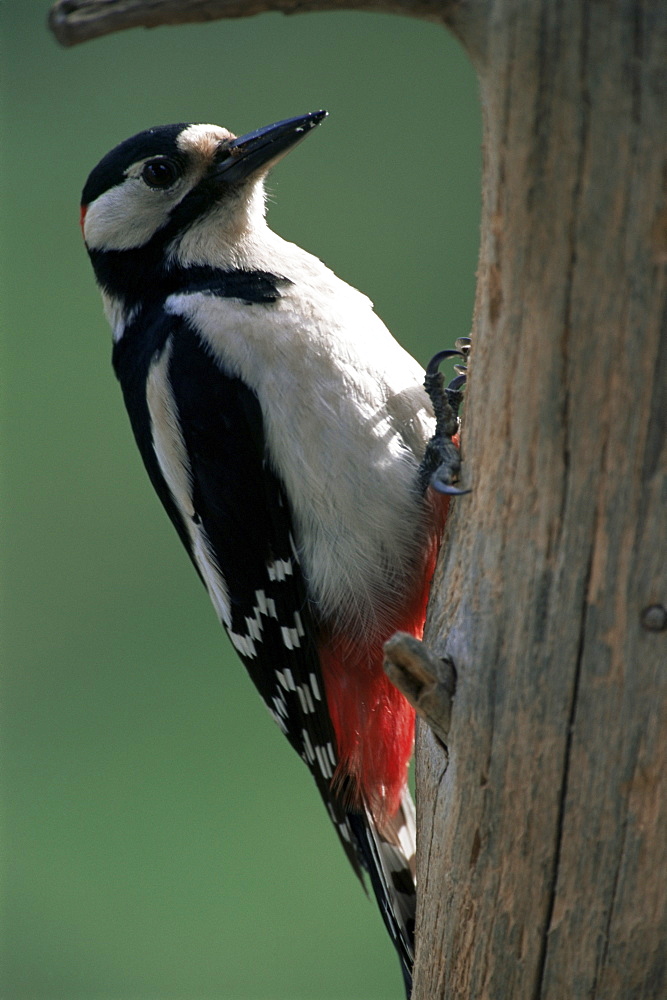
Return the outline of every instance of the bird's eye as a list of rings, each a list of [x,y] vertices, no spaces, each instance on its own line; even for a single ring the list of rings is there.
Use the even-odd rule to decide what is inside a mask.
[[[180,173],[178,165],[172,160],[165,158],[150,160],[144,164],[141,175],[142,180],[151,188],[168,188],[176,181]]]

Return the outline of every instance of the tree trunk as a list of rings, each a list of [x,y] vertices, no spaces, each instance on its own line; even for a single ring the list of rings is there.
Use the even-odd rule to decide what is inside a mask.
[[[480,270],[462,448],[473,495],[456,503],[434,588],[426,644],[455,661],[458,677],[447,759],[440,744],[422,727],[418,744],[419,911],[415,998],[659,999],[666,997],[667,755],[667,615],[657,607],[667,598],[667,207],[665,203],[667,8],[664,4],[567,2],[544,4],[506,0],[490,7],[486,48],[475,51],[484,111],[484,200]]]
[[[415,1000],[584,1000],[659,1000],[667,995],[667,791],[667,323],[667,6],[660,0],[513,0],[441,2],[310,0],[298,9],[354,7],[401,11],[446,21],[465,45],[479,72],[484,113],[484,200],[479,282],[462,440],[465,482],[474,492],[454,503],[434,587],[426,643],[456,664],[457,684],[447,748],[423,725],[417,745],[419,884]],[[133,20],[109,25],[110,5],[99,0],[60,0],[51,23],[66,43],[136,23],[159,23],[157,0],[122,0]],[[296,7],[285,0],[180,0],[201,19]],[[187,19],[174,0],[162,1],[170,22]]]

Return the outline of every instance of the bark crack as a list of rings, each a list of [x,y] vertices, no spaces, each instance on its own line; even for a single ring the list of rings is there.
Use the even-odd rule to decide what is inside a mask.
[[[633,57],[631,65],[630,79],[632,99],[632,119],[636,126],[641,125],[642,99],[641,74],[644,51],[644,38],[643,7],[638,3],[633,12]],[[636,145],[636,134],[635,136],[635,147]]]
[[[570,340],[572,325],[573,288],[577,261],[577,224],[582,194],[587,155],[587,143],[590,125],[590,94],[587,75],[590,23],[590,12],[586,4],[582,6],[582,35],[580,45],[579,65],[580,69],[581,117],[579,133],[579,146],[572,197],[571,220],[568,237],[569,241],[569,259],[565,279],[564,303],[563,356],[563,377],[564,383],[561,420],[564,431],[563,451],[564,481],[568,480],[571,467],[571,400],[570,387],[572,383]],[[567,489],[562,493],[562,502],[559,519],[562,533],[567,499]]]
[[[598,987],[600,972],[606,966],[609,944],[611,923],[614,912],[615,903],[620,875],[620,871],[624,855],[628,826],[626,817],[622,827],[622,836],[618,860],[615,868],[608,914],[605,924],[603,949],[598,966],[596,969],[590,995],[591,1000],[596,1000],[598,993]]]
[[[563,454],[563,473],[565,483],[569,479],[571,468],[571,398],[569,389],[571,364],[569,342],[572,325],[573,287],[577,261],[577,227],[578,209],[582,196],[587,150],[590,110],[590,95],[586,76],[589,44],[590,12],[584,4],[582,15],[579,63],[580,71],[581,119],[579,134],[579,146],[572,197],[571,218],[569,237],[570,248],[564,299],[565,310],[563,335],[564,385],[562,408],[562,425],[564,429]],[[587,618],[586,610],[589,584],[592,572],[594,548],[590,548],[583,582],[579,640],[574,672],[562,771],[562,780],[559,799],[553,864],[543,933],[541,937],[534,1000],[539,1000],[543,992],[548,950],[548,937],[554,914],[563,841],[566,806],[569,786],[572,743],[578,700]],[[566,487],[563,491],[559,521],[561,539],[564,531],[568,493]]]
[[[581,623],[571,698],[568,715],[568,725],[562,771],[563,776],[559,798],[554,859],[550,882],[549,898],[541,943],[538,970],[534,1000],[539,1000],[542,995],[548,948],[548,937],[556,901],[561,854],[563,841],[565,812],[568,794],[573,733],[575,726],[584,647],[585,643],[587,614],[586,610],[588,587],[592,571],[593,555],[590,551],[582,591],[582,602]]]
[[[445,765],[442,770],[436,784],[437,789],[433,801],[431,832],[427,854],[426,872],[431,871],[431,858],[433,847],[433,843],[437,828],[438,802],[441,792],[443,781],[449,765]]]

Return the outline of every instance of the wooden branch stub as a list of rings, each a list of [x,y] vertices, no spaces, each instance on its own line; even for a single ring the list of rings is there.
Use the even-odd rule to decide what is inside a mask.
[[[433,21],[442,21],[453,0],[58,0],[50,10],[49,25],[58,42],[67,47],[114,32],[131,28],[206,22],[221,19],[246,17],[267,12],[279,12],[287,14],[317,11],[360,10],[374,12],[403,14]]]
[[[417,713],[430,727],[442,743],[446,743],[449,733],[452,703],[455,686],[455,671],[450,661],[433,657],[423,643],[408,633],[398,632],[384,644],[385,657],[384,666],[385,673],[411,704]]]

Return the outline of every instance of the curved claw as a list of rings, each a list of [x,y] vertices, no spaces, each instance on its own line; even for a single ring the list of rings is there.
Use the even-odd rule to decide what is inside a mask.
[[[445,349],[435,354],[428,363],[426,367],[426,373],[431,376],[437,374],[440,364],[449,358],[454,357],[461,357],[465,358],[467,355],[462,350],[454,349]]]
[[[463,396],[462,388],[467,378],[467,362],[470,350],[470,338],[458,338],[455,349],[445,349],[434,355],[426,367],[424,387],[431,401],[436,422],[434,434],[428,443],[420,466],[418,479],[420,490],[424,495],[429,485],[438,493],[454,497],[469,494],[471,490],[452,485],[458,478],[460,459],[455,438],[459,427],[458,412]],[[452,358],[460,358],[465,362],[454,365],[455,375],[448,386],[444,387],[444,376],[439,370],[440,363]]]
[[[467,374],[462,372],[452,379],[446,387],[447,391],[457,391],[460,387],[466,383],[467,379]]]
[[[439,479],[437,473],[435,473],[430,480],[430,484],[433,489],[442,494],[457,496],[467,495],[473,491],[470,489],[462,489],[444,481]]]

